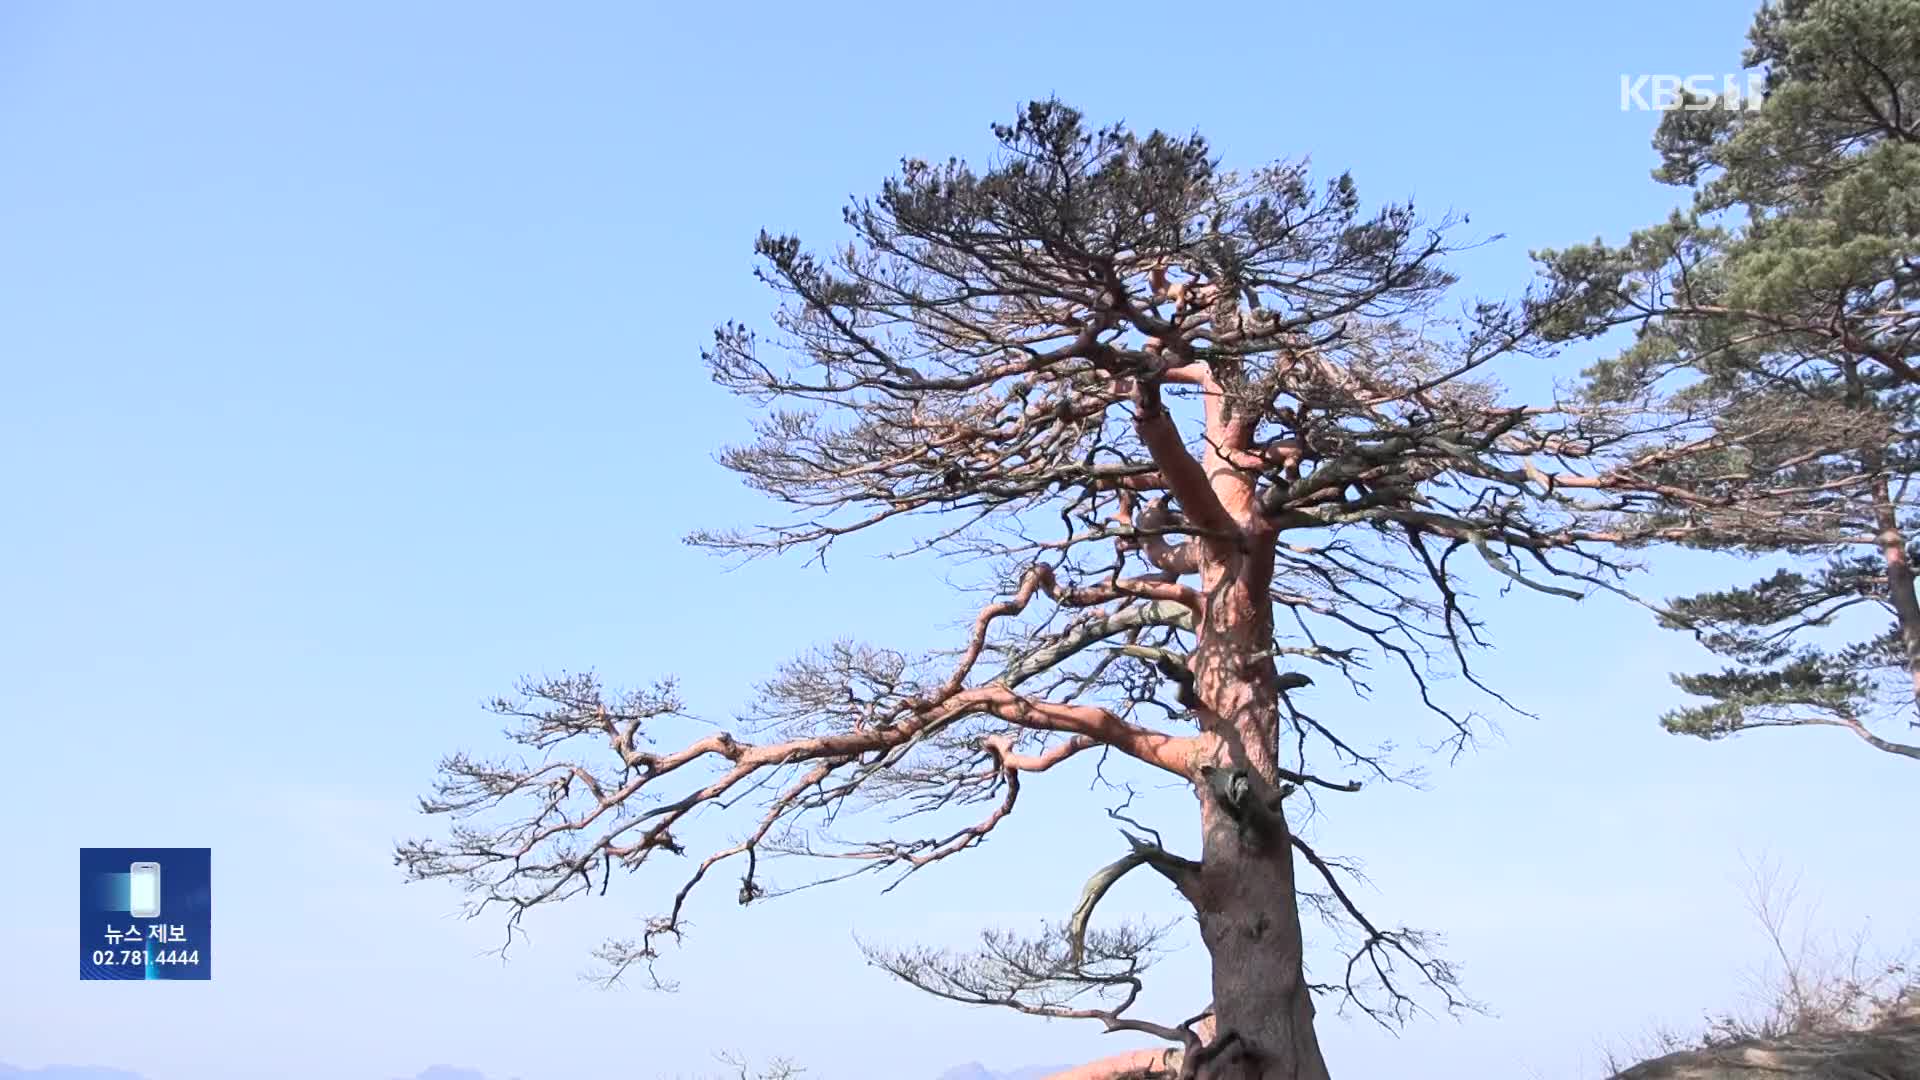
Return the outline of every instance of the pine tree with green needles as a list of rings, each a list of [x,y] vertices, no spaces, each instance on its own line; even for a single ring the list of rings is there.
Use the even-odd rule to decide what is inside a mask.
[[[1694,702],[1661,718],[1667,730],[1712,739],[1758,727],[1840,726],[1881,750],[1920,760],[1920,739],[1889,737],[1920,725],[1920,611],[1914,581],[1915,478],[1920,472],[1920,0],[1780,0],[1762,7],[1752,25],[1743,64],[1766,74],[1759,106],[1694,98],[1663,116],[1655,137],[1658,181],[1689,189],[1691,205],[1616,247],[1601,242],[1541,253],[1550,301],[1563,307],[1554,332],[1571,341],[1631,326],[1632,344],[1587,372],[1583,392],[1594,402],[1645,407],[1647,422],[1620,478],[1651,497],[1628,526],[1689,545],[1767,559],[1780,567],[1749,585],[1672,600],[1661,617],[1729,662],[1721,671],[1674,676]]]

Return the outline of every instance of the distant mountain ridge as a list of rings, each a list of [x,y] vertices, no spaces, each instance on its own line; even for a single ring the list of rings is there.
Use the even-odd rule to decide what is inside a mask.
[[[0,1063],[0,1080],[146,1080],[146,1076],[120,1068],[108,1068],[97,1065],[45,1065],[39,1068],[21,1068]],[[456,1068],[449,1065],[431,1065],[409,1080],[488,1080],[488,1076],[476,1068]]]
[[[1054,1065],[1048,1066],[1026,1066],[1003,1072],[992,1071],[977,1062],[970,1062],[947,1070],[936,1080],[1042,1080],[1046,1077],[1064,1070],[1067,1066]]]
[[[0,1080],[148,1080],[137,1073],[113,1068],[94,1066],[51,1065],[34,1069],[26,1069],[0,1063]],[[1049,1075],[1063,1070],[1066,1066],[1026,1066],[1002,1072],[990,1070],[975,1061],[947,1069],[936,1080],[1042,1080]],[[480,1070],[435,1064],[409,1080],[489,1080]]]
[[[146,1080],[146,1076],[120,1068],[105,1068],[98,1065],[49,1065],[43,1068],[16,1068],[11,1065],[0,1065],[0,1080]]]

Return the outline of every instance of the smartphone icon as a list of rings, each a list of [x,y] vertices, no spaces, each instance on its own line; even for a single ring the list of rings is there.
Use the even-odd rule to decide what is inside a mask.
[[[158,862],[133,862],[130,867],[129,912],[136,918],[154,918],[159,916],[161,908],[160,877],[161,866]]]

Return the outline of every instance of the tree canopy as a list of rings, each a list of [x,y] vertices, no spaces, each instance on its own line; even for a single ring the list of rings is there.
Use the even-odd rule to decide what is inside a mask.
[[[1091,879],[1079,909],[1038,939],[989,930],[978,954],[879,949],[872,958],[900,978],[948,999],[1097,1022],[1168,1043],[1092,1066],[1085,1075],[1323,1077],[1312,996],[1329,993],[1390,1024],[1419,1007],[1408,979],[1457,1009],[1469,1001],[1419,932],[1376,924],[1355,902],[1338,859],[1316,852],[1289,823],[1290,806],[1398,775],[1350,717],[1308,707],[1299,692],[1321,680],[1346,685],[1360,703],[1380,671],[1408,679],[1454,750],[1473,737],[1474,714],[1432,691],[1434,675],[1458,674],[1487,693],[1469,658],[1485,639],[1468,602],[1475,582],[1571,597],[1611,586],[1619,514],[1647,496],[1617,489],[1590,462],[1622,436],[1616,409],[1507,402],[1487,365],[1533,348],[1554,303],[1447,305],[1461,221],[1426,222],[1409,203],[1367,208],[1347,174],[1316,182],[1297,161],[1229,171],[1201,137],[1092,127],[1062,102],[1038,101],[995,130],[1000,152],[986,168],[914,160],[844,212],[849,241],[819,254],[791,236],[762,234],[758,274],[782,299],[770,331],[727,322],[703,355],[715,381],[758,408],[755,437],[719,460],[790,513],[764,527],[694,532],[691,542],[731,555],[826,554],[840,538],[868,530],[981,573],[986,598],[963,641],[921,656],[873,642],[835,641],[801,655],[766,679],[739,726],[670,743],[686,711],[669,685],[615,694],[591,674],[529,681],[496,705],[526,757],[449,756],[427,811],[456,819],[446,836],[406,843],[398,857],[415,878],[452,878],[516,922],[529,908],[597,890],[663,855],[694,860],[684,883],[642,933],[603,950],[608,975],[653,968],[698,885],[731,861],[741,904],[778,894],[765,869],[776,860],[809,860],[828,877],[917,872],[980,845],[1019,811],[1022,787],[1087,754],[1118,794],[1127,766],[1188,785],[1198,808],[1197,859],[1117,805],[1095,825],[1126,824],[1127,849]],[[1131,1012],[1161,928],[1091,923],[1108,885],[1142,865],[1160,873],[1192,906],[1213,966],[1212,992],[1181,1022]],[[1342,970],[1308,980],[1301,906],[1323,915],[1350,948]],[[681,840],[693,820],[744,813],[737,841],[696,856]],[[879,805],[898,811],[877,836],[852,832]],[[968,803],[984,807],[973,821],[914,829]]]
[[[1662,617],[1729,661],[1720,671],[1677,675],[1676,684],[1700,702],[1671,710],[1662,721],[1671,731],[1712,738],[1759,727],[1839,726],[1883,751],[1920,759],[1920,746],[1890,733],[1920,721],[1920,602],[1915,599],[1912,484],[1920,462],[1920,98],[1920,2],[1912,0],[1781,0],[1760,9],[1743,62],[1766,73],[1759,108],[1679,108],[1664,114],[1654,141],[1662,163],[1653,176],[1690,192],[1690,205],[1618,246],[1598,242],[1543,254],[1558,336],[1589,339],[1624,324],[1635,331],[1631,346],[1587,372],[1586,399],[1643,413],[1643,440],[1616,479],[1659,496],[1630,527],[1704,548],[1770,559],[1774,566],[1749,585],[1677,598]]]

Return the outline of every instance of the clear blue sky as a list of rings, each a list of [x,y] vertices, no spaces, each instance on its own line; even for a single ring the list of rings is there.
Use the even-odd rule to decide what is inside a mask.
[[[746,521],[765,509],[711,462],[711,450],[745,430],[741,407],[705,381],[696,353],[717,320],[763,317],[769,300],[748,277],[750,239],[763,225],[833,242],[844,196],[870,190],[903,154],[978,156],[1019,101],[1056,92],[1102,120],[1204,130],[1233,164],[1307,153],[1378,197],[1412,195],[1509,238],[1458,263],[1473,291],[1510,293],[1527,279],[1526,252],[1653,220],[1675,197],[1648,181],[1650,115],[1618,110],[1621,72],[1722,72],[1735,68],[1750,2],[1515,3],[1254,4],[1188,17],[1171,6],[946,5],[9,3],[0,6],[0,450],[5,486],[0,643],[9,873],[0,900],[0,1062],[117,1064],[159,1080],[381,1080],[446,1060],[528,1080],[695,1073],[717,1048],[793,1056],[836,1080],[911,1080],[958,1061],[1064,1062],[1125,1046],[1091,1031],[925,1002],[862,966],[849,938],[962,940],[975,926],[1059,917],[1117,842],[1076,784],[1052,785],[1005,838],[883,900],[861,883],[742,912],[716,891],[675,971],[681,996],[597,992],[575,979],[590,946],[647,907],[632,888],[549,914],[509,965],[479,956],[499,927],[456,921],[451,891],[401,884],[388,846],[426,826],[410,810],[442,751],[495,745],[478,702],[526,671],[594,666],[615,680],[678,672],[694,705],[721,716],[780,658],[837,634],[924,646],[961,613],[930,564],[838,561],[829,575],[773,563],[731,573],[677,541],[688,528]],[[1872,915],[1889,939],[1916,932],[1910,767],[1819,732],[1706,747],[1656,731],[1669,666],[1701,658],[1632,609],[1508,599],[1488,603],[1503,650],[1484,665],[1503,689],[1538,713],[1420,791],[1346,799],[1315,829],[1323,848],[1366,860],[1380,919],[1438,928],[1494,1018],[1419,1023],[1400,1038],[1333,1020],[1324,1035],[1339,1076],[1576,1076],[1601,1042],[1730,1002],[1755,939],[1738,911],[1739,852],[1773,854],[1814,881],[1836,928]],[[213,846],[219,967],[211,984],[80,984],[72,962],[75,848],[85,845]],[[1327,690],[1321,706],[1364,731],[1411,741],[1430,731],[1397,695],[1349,703]],[[1172,959],[1155,1000],[1176,1016],[1203,999],[1197,948]],[[1140,910],[1173,910],[1144,880],[1115,895]],[[1706,580],[1670,565],[1652,592]]]

